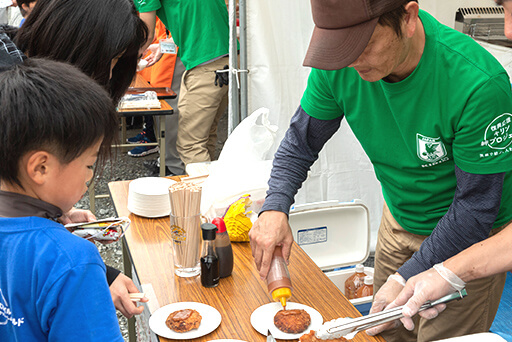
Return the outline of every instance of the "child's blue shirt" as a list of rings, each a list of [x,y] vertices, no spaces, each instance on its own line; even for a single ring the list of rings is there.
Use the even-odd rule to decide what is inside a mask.
[[[0,341],[123,341],[113,303],[105,276],[105,266],[94,244],[71,234],[60,224],[45,218],[32,216],[8,218],[0,217]]]

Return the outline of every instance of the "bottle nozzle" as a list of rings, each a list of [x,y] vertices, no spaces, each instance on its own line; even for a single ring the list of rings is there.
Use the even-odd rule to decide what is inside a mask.
[[[281,297],[280,300],[281,304],[283,308],[283,310],[286,310],[286,299],[287,301],[286,297]]]

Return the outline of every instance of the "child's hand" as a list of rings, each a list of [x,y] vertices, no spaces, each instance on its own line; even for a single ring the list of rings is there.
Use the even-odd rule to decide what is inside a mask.
[[[73,208],[72,209],[62,215],[59,219],[60,222],[64,225],[71,223],[91,222],[96,220],[96,219],[95,215],[91,212],[92,211]]]
[[[130,293],[138,293],[139,291],[131,279],[124,274],[120,273],[112,283],[110,286],[110,290],[113,301],[116,309],[120,311],[125,317],[130,318],[134,315],[137,315],[143,312],[144,306],[137,306],[137,303],[132,301],[130,297]],[[139,301],[143,302],[147,302],[149,300],[147,298],[143,298]]]

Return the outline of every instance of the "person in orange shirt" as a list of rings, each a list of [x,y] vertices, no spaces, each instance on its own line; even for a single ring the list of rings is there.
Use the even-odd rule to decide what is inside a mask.
[[[138,72],[148,83],[155,87],[172,87],[176,94],[179,94],[182,76],[185,68],[176,54],[164,54],[159,62]],[[174,114],[166,117],[166,155],[165,162],[167,175],[180,175],[185,173],[184,165],[180,158],[176,148],[176,143],[178,128],[178,98],[166,100],[174,110]],[[128,139],[128,142],[137,143],[143,141],[145,136],[152,141],[156,141],[154,130],[154,121],[152,116],[144,116],[145,129],[136,136]],[[169,33],[161,21],[157,18],[155,29],[155,37],[152,43],[158,43],[161,39],[165,39],[169,37]],[[159,160],[144,161],[144,164],[152,173],[155,177],[159,175]],[[142,146],[132,150],[132,155],[155,148]],[[155,151],[158,152],[158,147]]]

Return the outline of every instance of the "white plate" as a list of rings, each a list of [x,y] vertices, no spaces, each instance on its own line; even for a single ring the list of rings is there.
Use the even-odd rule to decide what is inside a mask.
[[[216,309],[206,304],[195,302],[179,302],[167,305],[155,311],[151,316],[149,320],[150,329],[157,335],[170,339],[182,340],[198,338],[206,335],[215,330],[221,324],[221,315]],[[199,328],[187,332],[179,333],[168,328],[165,323],[166,320],[171,313],[182,309],[192,309],[198,311],[202,318]]]
[[[302,309],[309,313],[311,317],[311,323],[307,329],[303,332],[298,334],[292,334],[283,332],[276,328],[274,324],[274,317],[276,313],[282,309],[281,304],[276,302],[263,305],[252,312],[251,317],[251,323],[255,330],[266,337],[267,331],[268,328],[275,339],[297,339],[304,334],[309,332],[311,330],[317,330],[323,323],[323,318],[318,311],[308,306],[299,303],[291,302],[287,302],[286,308],[287,310],[298,309]]]
[[[169,195],[169,187],[177,181],[166,178],[156,177],[144,177],[130,181],[127,207],[130,212],[143,217],[154,218],[168,216],[171,209]]]
[[[218,340],[212,340],[207,342],[247,342],[242,340],[228,339],[220,339]]]
[[[129,191],[142,195],[169,195],[169,187],[177,181],[172,180],[172,179],[160,177],[143,177],[134,180],[130,182],[129,187]]]

